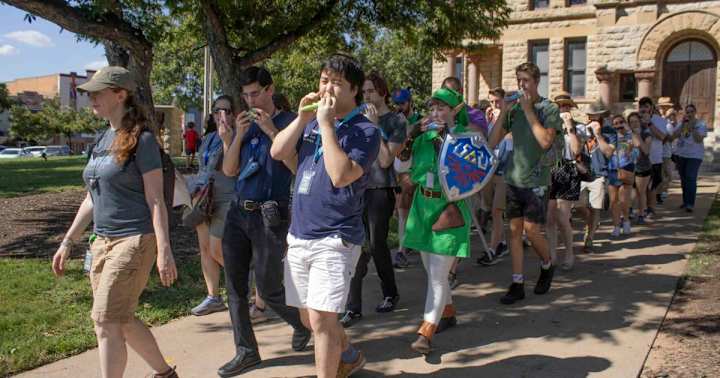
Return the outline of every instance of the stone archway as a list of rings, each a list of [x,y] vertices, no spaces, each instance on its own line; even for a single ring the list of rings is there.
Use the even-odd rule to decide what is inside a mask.
[[[703,42],[713,49],[716,56],[720,56],[720,15],[706,11],[691,10],[671,14],[657,21],[643,36],[636,57],[637,70],[644,73],[651,72],[651,81],[654,88],[650,95],[656,97],[664,95],[661,90],[663,86],[663,80],[666,76],[664,72],[664,60],[671,48],[684,40],[695,39]],[[710,117],[716,124],[720,119],[720,101],[716,98],[713,103],[715,108]],[[715,80],[713,93],[720,93],[720,80]]]
[[[668,45],[673,44],[679,39],[686,38],[690,35],[697,34],[697,36],[704,35],[712,38],[708,41],[716,50],[720,50],[720,15],[711,12],[703,11],[685,11],[672,14],[659,20],[646,32],[641,41],[637,54],[637,60],[638,69],[649,69],[654,68],[656,63],[662,60],[661,53],[668,49]]]

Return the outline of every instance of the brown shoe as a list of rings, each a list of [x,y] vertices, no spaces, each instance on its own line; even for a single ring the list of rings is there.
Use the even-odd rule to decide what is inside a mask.
[[[337,376],[337,378],[345,378],[351,376],[362,369],[366,363],[366,359],[361,351],[358,350],[358,355],[355,361],[351,363],[346,363],[341,360],[340,361]]]
[[[157,373],[153,374],[153,378],[179,378],[178,375],[175,371],[176,367],[171,367],[169,370],[163,373]]]
[[[418,337],[416,341],[411,344],[411,348],[417,352],[421,354],[426,355],[430,353],[432,349],[430,339],[422,335],[418,335]]]

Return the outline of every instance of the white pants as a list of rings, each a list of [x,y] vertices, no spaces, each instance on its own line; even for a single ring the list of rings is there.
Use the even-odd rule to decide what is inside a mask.
[[[424,321],[437,325],[441,319],[445,306],[452,303],[451,290],[448,279],[449,273],[455,259],[455,256],[448,256],[424,252],[420,253],[423,264],[428,276],[428,282],[427,291],[424,314]]]

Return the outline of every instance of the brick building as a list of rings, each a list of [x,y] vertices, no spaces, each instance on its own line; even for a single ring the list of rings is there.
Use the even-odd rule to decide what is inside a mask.
[[[85,108],[90,106],[89,96],[85,93],[76,91],[76,87],[91,79],[96,71],[87,69],[86,75],[79,75],[74,72],[68,74],[62,73],[26,78],[20,78],[6,83],[10,96],[16,98],[25,106],[32,110],[40,110],[44,101],[49,99],[58,98],[61,106],[77,110]],[[180,155],[182,150],[182,126],[184,122],[184,114],[181,109],[171,105],[156,105],[155,109],[160,121],[163,132],[161,139],[166,150],[173,155]],[[81,134],[72,138],[72,151],[81,152],[87,144],[94,142],[95,134]],[[0,117],[0,128],[6,136],[11,127],[10,120],[5,111]],[[47,141],[40,141],[45,144],[52,145],[67,144],[66,137],[58,135]]]
[[[564,90],[570,92],[579,104],[587,104],[599,98],[616,111],[632,108],[637,98],[644,96],[670,96],[676,104],[696,103],[699,115],[711,126],[720,123],[720,103],[718,97],[717,61],[720,54],[720,1],[644,0],[508,0],[512,13],[508,27],[498,41],[484,41],[486,47],[476,51],[456,51],[448,52],[446,61],[436,61],[433,66],[433,87],[437,88],[444,77],[452,75],[463,79],[466,99],[470,105],[487,96],[488,89],[499,85],[510,90],[516,88],[514,68],[524,61],[534,61],[542,70],[541,93],[548,97]]]

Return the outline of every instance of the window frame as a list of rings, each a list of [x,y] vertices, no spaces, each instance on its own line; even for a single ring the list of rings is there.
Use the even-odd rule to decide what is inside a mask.
[[[565,39],[564,44],[563,80],[563,90],[571,94],[572,97],[577,98],[584,98],[587,93],[587,71],[588,67],[587,56],[587,37],[580,37],[578,38],[569,38]],[[578,43],[582,43],[584,47],[585,57],[585,64],[582,71],[574,67],[570,67],[571,50],[570,46]],[[571,86],[572,80],[572,76],[581,72],[583,73],[585,84],[583,87],[583,93],[580,95],[573,94]]]
[[[535,46],[545,46],[547,54],[547,69],[546,73],[541,70],[540,75],[541,79],[538,83],[538,88],[540,92],[539,86],[543,76],[547,78],[547,93],[541,93],[539,94],[545,97],[548,97],[550,92],[549,74],[550,72],[550,39],[539,39],[535,40],[528,40],[528,61],[529,61],[535,64],[540,68],[540,65],[536,61],[534,54]]]
[[[549,9],[550,7],[550,0],[547,0],[547,5],[542,7],[536,7],[535,2],[539,0],[529,0],[528,3],[528,9],[532,11],[532,10],[541,9]]]

